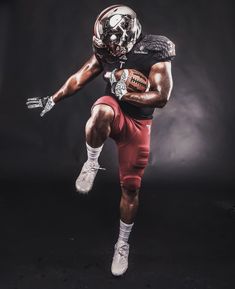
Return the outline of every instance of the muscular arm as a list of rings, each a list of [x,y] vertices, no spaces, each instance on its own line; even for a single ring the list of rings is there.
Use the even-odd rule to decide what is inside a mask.
[[[144,93],[128,92],[122,97],[122,101],[125,101],[137,106],[142,107],[146,106],[155,108],[156,107],[161,108],[165,106],[170,97],[171,92],[173,85],[171,70],[171,62],[160,62],[153,65],[150,71],[149,77],[150,85],[150,91]]]
[[[65,83],[56,93],[52,95],[52,97],[55,103],[59,101],[63,98],[72,95],[79,90],[87,83],[97,76],[102,70],[102,66],[101,65],[93,54],[92,57],[74,74],[70,77],[68,79]]]

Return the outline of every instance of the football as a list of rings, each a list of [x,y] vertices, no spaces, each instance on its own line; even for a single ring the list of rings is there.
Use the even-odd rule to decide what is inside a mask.
[[[127,91],[130,92],[145,92],[149,90],[149,86],[150,86],[148,78],[145,75],[138,71],[134,69],[125,69],[125,70],[127,74],[127,78],[125,82],[127,87]],[[120,80],[121,76],[123,73],[124,69],[120,69],[115,72],[115,76],[117,80]]]

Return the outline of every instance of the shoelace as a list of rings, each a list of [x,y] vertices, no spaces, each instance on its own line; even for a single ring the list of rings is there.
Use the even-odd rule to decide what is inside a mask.
[[[97,169],[102,170],[106,170],[106,168],[100,167]]]
[[[87,173],[96,171],[97,170],[106,170],[105,168],[97,167],[92,163],[88,164],[87,163],[80,177],[80,181],[84,182],[82,181],[86,180],[86,177]]]
[[[85,167],[84,174],[86,172],[98,170],[106,170],[106,168],[98,167],[97,167],[91,163],[89,164]]]
[[[118,247],[118,253],[123,257],[127,257],[127,254],[128,246],[124,244],[125,245],[123,245],[120,247]]]

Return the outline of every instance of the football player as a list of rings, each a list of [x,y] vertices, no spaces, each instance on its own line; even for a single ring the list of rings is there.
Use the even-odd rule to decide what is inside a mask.
[[[170,98],[172,87],[171,61],[175,55],[175,46],[166,36],[144,34],[135,12],[129,7],[122,5],[113,5],[102,11],[98,16],[94,25],[93,44],[93,54],[81,68],[67,80],[63,86],[52,96],[31,98],[27,100],[28,108],[42,107],[41,116],[50,111],[57,102],[77,92],[102,72],[107,83],[104,95],[93,104],[91,111],[91,115],[86,124],[85,132],[86,136],[87,158],[76,181],[76,189],[81,193],[88,193],[92,188],[95,177],[100,167],[98,159],[105,141],[108,137],[113,138],[117,145],[119,160],[119,169],[121,189],[120,212],[120,225],[119,236],[114,248],[114,254],[111,269],[112,275],[119,276],[125,273],[128,267],[129,246],[128,241],[133,225],[139,202],[138,196],[144,171],[148,161],[150,146],[150,133],[154,109],[164,107]],[[150,89],[145,92],[128,92],[124,81],[115,79],[115,71],[120,69],[134,69],[144,74],[149,79]]]

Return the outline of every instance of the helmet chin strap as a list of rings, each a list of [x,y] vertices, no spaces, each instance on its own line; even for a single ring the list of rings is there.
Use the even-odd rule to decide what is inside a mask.
[[[116,57],[118,57],[122,55],[127,53],[127,49],[124,47],[118,45],[116,49],[114,50],[116,51],[109,50],[112,55]]]

